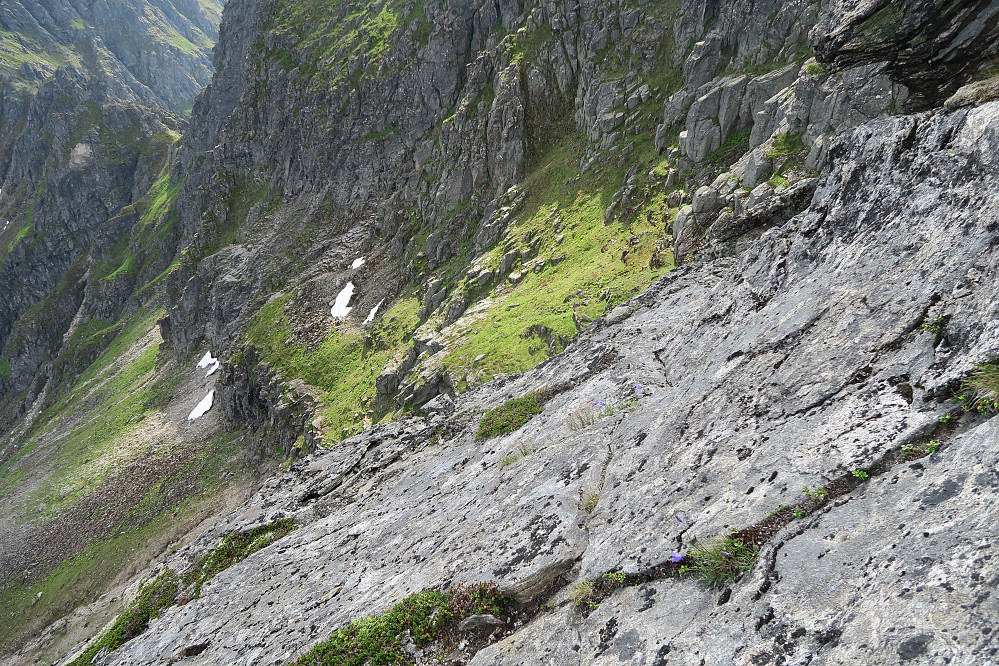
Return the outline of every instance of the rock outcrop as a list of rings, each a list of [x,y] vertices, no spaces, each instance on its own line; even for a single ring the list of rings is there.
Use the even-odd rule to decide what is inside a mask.
[[[586,329],[564,353],[522,375],[490,383],[460,397],[457,415],[381,426],[300,461],[212,534],[291,515],[302,527],[206,584],[199,598],[169,610],[142,635],[108,657],[112,664],[154,664],[196,643],[200,651],[189,663],[277,662],[292,659],[347,621],[387,607],[408,593],[453,582],[496,579],[512,587],[548,571],[547,581],[598,579],[605,571],[632,574],[639,583],[614,588],[597,608],[580,610],[566,587],[550,598],[554,608],[473,657],[471,664],[653,663],[694,662],[751,664],[793,660],[814,663],[986,663],[994,646],[990,633],[999,616],[994,597],[996,422],[945,401],[972,366],[999,356],[997,261],[999,103],[973,109],[880,119],[844,133],[830,149],[832,165],[805,211],[767,232],[736,259],[677,269],[613,316]],[[756,563],[742,579],[717,591],[661,571],[671,555],[730,531],[761,524],[782,506],[803,502],[802,487],[831,490],[833,499],[764,539]],[[620,360],[549,402],[542,413],[510,435],[477,442],[475,412],[545,386],[570,385],[611,353]],[[932,441],[932,454],[913,463],[899,452]],[[947,323],[936,336],[920,325],[939,316]],[[529,452],[510,464],[499,460],[521,445]],[[597,399],[610,407],[585,418]]]
[[[469,664],[986,663],[994,657],[996,429],[994,411],[965,409],[951,400],[975,366],[999,359],[999,102],[995,102],[999,2],[579,1],[314,2],[310,0],[231,0],[222,16],[211,84],[199,95],[187,121],[170,112],[184,72],[155,83],[144,68],[180,57],[167,46],[143,62],[93,46],[110,73],[98,76],[88,56],[55,70],[18,67],[17,94],[0,96],[3,189],[0,276],[15,287],[0,295],[0,428],[17,424],[0,462],[28,443],[35,415],[143,308],[167,307],[158,359],[180,370],[155,385],[168,393],[204,349],[221,358],[219,375],[189,377],[201,397],[210,380],[222,426],[251,431],[287,456],[286,472],[269,480],[253,499],[156,563],[180,573],[228,533],[291,517],[299,529],[222,572],[152,621],[148,630],[98,660],[105,664],[286,663],[350,621],[371,615],[420,590],[491,579],[523,602],[517,621],[476,613],[479,638],[447,658]],[[748,571],[711,589],[684,570],[698,547],[731,534],[759,548]],[[482,412],[527,395],[539,411],[511,432],[487,439],[478,428]],[[214,4],[161,3],[198,25]],[[145,5],[127,1],[87,11],[131,11]],[[186,60],[198,82],[201,52]]]

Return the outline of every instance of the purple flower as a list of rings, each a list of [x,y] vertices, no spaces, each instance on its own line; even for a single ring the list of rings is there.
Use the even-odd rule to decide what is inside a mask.
[[[720,551],[722,555],[727,556],[725,557],[730,557],[731,555],[729,552],[725,551]]]
[[[604,406],[605,404],[603,400],[598,400],[597,404],[600,406]]]
[[[672,550],[670,558],[670,562],[674,563],[678,563],[679,562],[683,559],[682,555]]]
[[[639,384],[636,385],[636,390],[641,390],[643,387],[643,385]]]
[[[683,522],[679,515],[678,514],[674,514],[676,515],[674,516],[677,521],[677,522],[682,524]]]

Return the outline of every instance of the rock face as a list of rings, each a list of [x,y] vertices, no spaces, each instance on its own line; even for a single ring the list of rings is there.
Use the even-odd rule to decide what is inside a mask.
[[[940,3],[918,1],[892,2],[885,0],[868,0],[854,1],[834,0],[813,34],[814,46],[818,58],[839,68],[871,63],[886,63],[886,70],[894,80],[907,86],[913,93],[909,106],[915,108],[938,105],[960,86],[965,75],[990,69],[999,57],[999,4],[989,0],[974,0]]]
[[[12,93],[0,97],[2,172],[0,251],[0,333],[0,428],[28,429],[51,389],[88,364],[116,333],[124,315],[166,303],[161,356],[184,360],[202,346],[224,358],[216,407],[227,426],[261,430],[289,456],[288,471],[161,564],[180,572],[226,533],[293,516],[298,530],[209,581],[198,598],[172,608],[101,663],[280,663],[292,660],[348,621],[370,615],[419,590],[485,579],[546,609],[470,659],[474,664],[677,663],[990,663],[995,639],[996,421],[946,402],[975,365],[999,358],[999,156],[999,103],[986,103],[991,79],[942,108],[954,86],[992,73],[998,3],[760,1],[341,2],[230,0],[222,18],[212,80],[185,119],[145,102],[173,109],[186,74],[152,76],[150,68],[179,63],[175,31],[189,41],[213,3],[105,3],[86,10],[12,3],[3,25],[85,26],[126,13],[168,13],[166,45],[136,60],[118,48],[131,34],[111,29],[54,74],[40,65],[7,69]],[[538,320],[507,333],[489,308],[500,287],[519,288],[560,263],[586,232],[576,209],[626,233],[599,251],[644,272],[675,258],[680,267],[623,304],[605,281],[593,296],[566,287],[547,307],[572,317],[574,339]],[[739,580],[707,590],[672,560],[733,530],[761,535],[754,567]],[[496,325],[497,336],[534,340],[547,360],[521,375],[495,376],[478,349],[465,377],[451,375],[452,347],[474,328]],[[544,410],[511,434],[480,441],[476,437],[480,412],[547,387]],[[325,428],[317,413],[339,400],[330,377],[355,362],[359,372],[343,401],[355,436],[316,452]],[[404,299],[407,310],[381,328],[328,321],[326,303],[350,281],[355,316]],[[281,346],[310,386],[249,342]],[[358,339],[318,360],[308,352],[345,331]],[[622,574],[601,599],[580,599],[576,583],[615,581]],[[68,28],[45,27],[45,44],[60,44]],[[594,188],[589,204],[572,200],[581,186]],[[197,82],[201,51],[184,60]],[[537,230],[515,226],[540,210]]]
[[[176,196],[176,182],[162,172],[187,124],[178,114],[189,110],[195,96],[211,77],[210,56],[221,10],[221,2],[119,0],[87,4],[62,1],[24,2],[5,2],[0,20],[0,218],[0,278],[7,287],[0,295],[0,352],[6,372],[0,373],[0,427],[5,431],[41,397],[37,407],[43,407],[46,392],[85,368],[114,336],[91,336],[147,303],[143,298],[126,305],[131,296],[171,264],[180,236],[166,208]]]
[[[380,426],[299,462],[177,559],[191,557],[227,529],[244,528],[281,516],[294,516],[300,529],[205,584],[200,598],[165,612],[145,633],[109,656],[107,664],[155,664],[198,644],[192,664],[273,663],[295,658],[342,623],[387,607],[408,593],[453,582],[492,579],[527,590],[547,581],[594,579],[611,570],[642,575],[640,584],[618,587],[591,613],[569,601],[569,585],[553,597],[555,608],[473,657],[472,664],[655,663],[988,663],[995,648],[990,632],[999,618],[995,587],[997,425],[995,419],[955,411],[949,391],[973,365],[999,356],[999,283],[993,267],[999,263],[999,103],[971,109],[876,119],[842,135],[830,148],[831,171],[820,179],[807,210],[766,232],[736,259],[680,268],[628,303],[622,315],[594,323],[560,355],[522,375],[490,383],[461,396],[452,422],[441,416]],[[674,551],[688,553],[692,544],[759,523],[780,507],[805,500],[801,487],[830,488],[859,468],[871,477],[767,539],[753,568],[738,582],[710,591],[691,579],[655,574]],[[548,403],[542,413],[509,435],[477,443],[475,412],[537,389],[584,377],[594,367],[598,372]],[[938,448],[926,458],[906,462],[898,449],[933,440]],[[524,444],[532,451],[512,464],[499,464],[504,455]],[[947,323],[936,336],[919,325],[938,316]],[[611,408],[580,419],[597,399]]]
[[[217,38],[222,4],[221,0],[113,0],[95,3],[68,2],[64,0],[10,0],[4,4],[0,25],[4,32],[0,39],[5,55],[0,62],[0,87],[5,96],[18,97],[17,91],[32,91],[54,74],[57,64],[68,63],[89,71],[110,86],[112,96],[122,101],[129,100],[179,113],[189,110],[194,97],[210,80],[212,73],[210,51]]]

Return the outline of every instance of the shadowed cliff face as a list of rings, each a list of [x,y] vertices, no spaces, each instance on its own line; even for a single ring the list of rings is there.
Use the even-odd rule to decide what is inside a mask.
[[[999,63],[999,3],[994,0],[966,0],[957,2],[866,0],[860,2],[835,0],[811,37],[819,61],[839,68],[874,63],[886,63],[886,70],[893,80],[906,85],[912,92],[908,107],[916,109],[928,108],[939,104],[967,81],[968,77],[996,67]]]

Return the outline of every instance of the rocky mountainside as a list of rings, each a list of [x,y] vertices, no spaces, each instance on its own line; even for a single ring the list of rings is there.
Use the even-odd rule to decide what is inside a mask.
[[[85,70],[105,81],[116,99],[135,101],[181,114],[191,108],[195,96],[210,80],[212,73],[211,50],[217,38],[222,4],[220,0],[111,0],[103,2],[88,2],[59,0],[9,1],[4,3],[0,23],[0,69],[3,73],[1,86],[7,99],[5,106],[18,103],[16,97],[36,91],[60,66],[69,65]]]
[[[115,324],[128,297],[171,264],[179,236],[164,217],[172,185],[164,170],[186,123],[178,114],[190,110],[195,96],[211,77],[210,52],[216,36],[221,4],[215,1],[69,3],[55,2],[5,3],[0,20],[0,213],[0,274],[7,289],[0,296],[0,346],[5,360],[0,370],[0,423],[7,429],[34,404],[41,408],[48,388],[70,380],[92,361],[108,340],[94,334]]]
[[[678,269],[586,329],[565,352],[529,372],[489,383],[459,397],[456,414],[379,426],[295,463],[241,510],[160,565],[182,571],[226,532],[293,517],[299,529],[202,586],[199,598],[170,609],[102,664],[288,663],[348,621],[373,614],[422,589],[493,579],[528,603],[541,596],[548,604],[525,624],[486,628],[503,639],[473,655],[468,664],[670,663],[927,663],[984,664],[995,656],[996,584],[996,421],[947,402],[949,388],[974,366],[999,354],[997,260],[999,103],[973,109],[880,119],[842,134],[829,151],[834,162],[805,212],[767,233],[738,258]],[[707,588],[669,561],[735,529],[761,548],[754,565],[738,582]],[[510,433],[483,441],[475,436],[482,411],[544,387],[561,387],[540,414]],[[605,583],[623,577],[591,599],[578,597],[583,582]],[[923,324],[945,320],[936,333]]]
[[[17,522],[0,548],[0,611],[11,616],[9,663],[318,663],[394,659],[407,663],[989,663],[995,654],[994,475],[999,379],[996,298],[999,2],[745,0],[617,2],[348,2],[231,0],[223,12],[212,80],[184,120],[91,73],[64,67],[36,91],[11,147],[2,200],[15,222],[0,270],[15,288],[0,297],[0,395],[11,432],[0,460],[0,508]],[[121,539],[144,552],[111,561],[100,583],[69,599]],[[256,489],[253,475],[277,450],[283,471]],[[199,504],[219,483],[229,490],[224,507]],[[102,526],[84,533],[71,527],[86,514]]]

